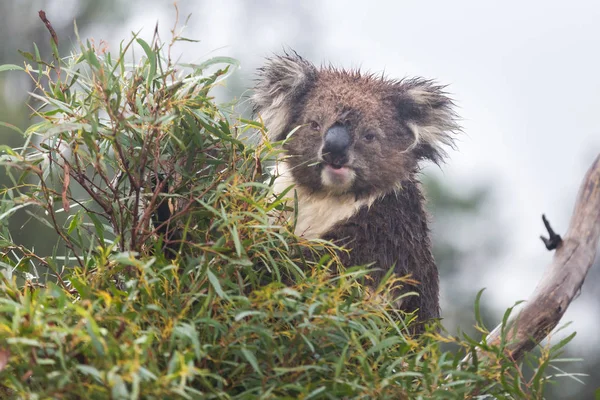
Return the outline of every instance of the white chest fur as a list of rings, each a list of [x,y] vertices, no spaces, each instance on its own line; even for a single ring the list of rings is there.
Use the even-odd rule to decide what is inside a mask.
[[[354,195],[348,194],[339,195],[329,194],[314,194],[308,193],[300,187],[296,186],[286,194],[286,198],[293,201],[295,192],[298,198],[298,216],[295,230],[295,234],[309,239],[313,239],[321,237],[337,223],[346,220],[356,214],[362,206],[369,206],[374,202],[375,197],[360,200],[356,200]],[[274,193],[280,193],[295,183],[290,170],[284,161],[280,161],[275,169],[276,177],[274,185]],[[283,217],[287,219],[294,218],[292,213]]]

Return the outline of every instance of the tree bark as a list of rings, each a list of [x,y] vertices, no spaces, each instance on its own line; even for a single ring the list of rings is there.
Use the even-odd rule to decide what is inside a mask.
[[[600,237],[600,154],[588,171],[581,185],[568,230],[563,239],[558,245],[553,260],[530,298],[514,318],[510,318],[504,330],[506,332],[505,351],[517,361],[526,353],[531,350],[555,328],[573,299],[579,291],[590,268],[594,261]],[[485,339],[488,344],[499,344],[503,327],[501,323]]]

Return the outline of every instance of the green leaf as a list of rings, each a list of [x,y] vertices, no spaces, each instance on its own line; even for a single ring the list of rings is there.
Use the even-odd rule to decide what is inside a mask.
[[[25,70],[21,67],[17,65],[11,64],[3,64],[5,65],[0,65],[0,72],[6,71],[10,71],[15,70],[23,71]]]
[[[234,58],[223,56],[217,56],[219,57],[214,57],[199,64],[183,63],[180,65],[193,68],[201,72],[207,68],[219,64],[224,64],[234,66],[236,69],[240,64],[238,60]]]
[[[256,373],[257,373],[261,376],[263,376],[263,372],[260,370],[258,362],[254,353],[253,353],[246,348],[242,346],[241,351],[242,353],[246,359],[250,364]]]
[[[3,126],[12,130],[19,133],[19,134],[24,135],[24,133],[22,130],[15,126],[11,124],[4,122],[0,121],[0,126]]]
[[[401,338],[397,336],[392,336],[383,340],[376,345],[371,348],[367,353],[369,355],[375,354],[375,353],[384,351],[385,352],[384,350],[389,348],[401,342]]]
[[[199,40],[198,40],[182,37],[179,37],[175,38],[175,41],[179,41],[188,42],[197,43],[201,41]]]
[[[480,303],[482,295],[486,288],[482,288],[484,289],[479,290],[476,296],[475,303],[475,320],[480,328],[484,329],[484,323],[481,316],[480,307]]]
[[[9,344],[17,344],[35,347],[43,347],[41,342],[38,340],[22,337],[14,337],[10,338],[7,338],[6,341]]]
[[[98,382],[98,383],[102,383],[103,381],[102,375],[98,369],[93,366],[89,365],[85,365],[79,364],[81,365],[76,365],[75,368],[81,372],[86,375],[89,375],[95,378]]]
[[[104,234],[105,226],[103,225],[95,214],[91,212],[87,213],[88,217],[92,220],[99,243],[103,246],[104,244]]]
[[[77,228],[80,226],[82,220],[81,216],[82,217],[80,212],[77,212],[77,213],[73,215],[70,223],[67,230],[67,233],[70,234]]]
[[[38,79],[41,79],[43,74],[43,65],[44,63],[41,58],[40,54],[39,49],[36,43],[33,43],[35,55],[35,62],[39,63],[38,64]]]
[[[70,282],[72,285],[77,291],[82,298],[90,298],[92,294],[90,287],[79,279],[75,278],[71,278]]]
[[[141,46],[146,54],[148,61],[150,64],[150,69],[147,77],[146,84],[148,87],[154,78],[156,74],[157,67],[156,66],[156,55],[145,41],[139,38],[135,40],[141,45]]]
[[[97,70],[101,70],[101,65],[94,50],[89,42],[88,41],[88,46],[89,50],[88,50],[83,54],[88,63],[92,66]]]
[[[326,391],[327,389],[327,387],[326,386],[322,386],[310,392],[306,398],[307,400],[310,399],[315,398],[320,394]]]
[[[1,221],[14,213],[20,209],[35,204],[32,202],[30,203],[26,203],[18,205],[15,206],[9,209],[0,215],[0,221]]]
[[[264,313],[259,311],[255,311],[249,310],[251,311],[245,311],[241,312],[236,315],[234,320],[237,322],[247,317],[257,315],[264,315]]]
[[[576,336],[576,332],[573,332],[567,336],[559,341],[558,343],[553,345],[551,348],[551,352],[555,354],[557,353],[565,346]]]
[[[236,225],[232,225],[231,229],[230,230],[234,244],[237,256],[240,257],[242,256],[243,249],[237,229]]]
[[[25,52],[20,50],[17,50],[24,58],[32,62],[35,62],[35,58],[33,54],[29,52]]]
[[[222,288],[218,278],[215,276],[213,272],[209,269],[207,272],[208,277],[211,284],[215,290],[216,292],[221,298],[228,299],[228,297]]]

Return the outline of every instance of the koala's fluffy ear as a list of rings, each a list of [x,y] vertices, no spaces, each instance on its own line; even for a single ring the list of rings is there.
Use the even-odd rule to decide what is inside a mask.
[[[282,140],[288,132],[284,132],[291,122],[293,107],[308,91],[316,81],[318,72],[314,65],[293,52],[268,59],[264,67],[259,69],[258,82],[254,90],[252,98],[254,105],[254,112],[260,114],[268,131],[268,138],[273,141]]]
[[[454,103],[444,90],[443,86],[436,85],[433,81],[417,78],[402,81],[397,83],[393,97],[397,108],[399,117],[413,132],[415,139],[413,150],[418,159],[429,159],[437,163],[441,161],[445,155],[444,146],[453,147],[455,135],[461,131],[460,127],[456,121],[457,116],[454,110]]]

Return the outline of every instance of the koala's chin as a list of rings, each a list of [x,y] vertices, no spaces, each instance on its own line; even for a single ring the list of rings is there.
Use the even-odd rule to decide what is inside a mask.
[[[336,167],[324,163],[321,173],[321,183],[326,190],[332,194],[344,194],[350,191],[351,188],[356,176],[355,171],[351,168],[346,166]]]

